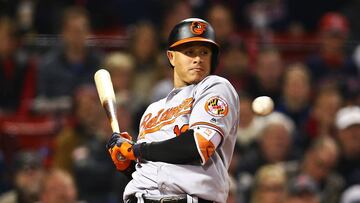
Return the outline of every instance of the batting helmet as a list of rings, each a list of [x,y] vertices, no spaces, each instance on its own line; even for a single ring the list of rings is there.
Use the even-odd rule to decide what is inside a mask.
[[[178,23],[172,30],[169,36],[168,41],[168,49],[171,50],[175,47],[185,43],[194,42],[205,42],[210,44],[212,50],[211,69],[211,73],[214,72],[218,62],[219,49],[219,45],[215,41],[215,33],[213,27],[209,23],[204,20],[197,18],[188,18]]]

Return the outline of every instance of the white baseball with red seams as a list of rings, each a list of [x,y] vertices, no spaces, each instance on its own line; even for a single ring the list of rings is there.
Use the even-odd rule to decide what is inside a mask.
[[[253,102],[252,103],[252,109],[256,114],[264,116],[270,114],[273,110],[274,106],[274,102],[273,101],[270,97],[266,96],[260,96],[256,98],[255,98]]]

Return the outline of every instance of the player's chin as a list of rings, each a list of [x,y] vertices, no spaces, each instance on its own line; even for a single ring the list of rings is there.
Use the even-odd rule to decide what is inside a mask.
[[[198,72],[194,74],[191,74],[189,78],[192,84],[194,84],[198,83],[204,79],[208,74],[204,72],[200,73]]]

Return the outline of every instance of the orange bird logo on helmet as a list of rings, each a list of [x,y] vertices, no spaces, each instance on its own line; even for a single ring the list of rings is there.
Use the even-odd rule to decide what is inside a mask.
[[[192,33],[197,35],[201,35],[206,29],[207,24],[203,22],[194,21],[194,23],[193,21],[190,27],[190,29]]]

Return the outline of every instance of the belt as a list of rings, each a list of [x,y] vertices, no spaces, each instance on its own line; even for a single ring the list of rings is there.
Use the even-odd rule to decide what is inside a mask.
[[[156,200],[155,199],[143,198],[144,202],[145,203],[187,203],[187,198],[185,197],[163,197],[163,198]],[[135,196],[131,196],[128,201],[127,203],[137,203],[137,198]],[[198,203],[214,203],[211,201],[200,198],[198,198]]]

